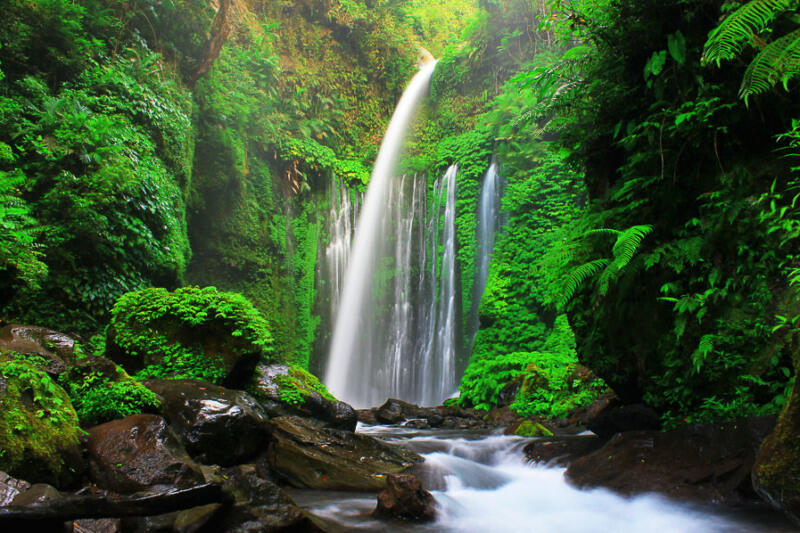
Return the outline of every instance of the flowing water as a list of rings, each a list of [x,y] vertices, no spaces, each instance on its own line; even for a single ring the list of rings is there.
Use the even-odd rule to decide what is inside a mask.
[[[456,366],[457,342],[455,208],[457,167],[453,166],[429,188],[425,176],[395,176],[396,163],[402,150],[405,133],[426,92],[436,63],[426,66],[415,76],[401,98],[383,141],[360,213],[349,253],[340,248],[353,232],[338,224],[330,236],[332,258],[326,258],[335,287],[331,301],[338,303],[334,316],[334,329],[324,381],[333,395],[357,407],[370,407],[392,396],[423,405],[438,404],[455,392],[458,378]],[[330,220],[348,219],[351,205],[338,201],[340,213],[331,213]],[[341,271],[345,264],[345,274],[341,283]]]
[[[470,346],[473,342],[478,329],[478,308],[488,280],[490,260],[492,256],[496,240],[497,233],[501,225],[501,215],[502,185],[497,160],[494,156],[484,177],[479,198],[477,239],[478,253],[476,264],[476,273],[473,287],[472,306],[469,326]]]
[[[376,506],[375,494],[313,491],[292,491],[297,503],[318,515],[337,522],[350,531],[388,532],[401,530],[410,532],[553,533],[786,533],[797,530],[774,513],[730,512],[676,503],[654,494],[626,498],[603,489],[583,491],[572,488],[564,480],[563,469],[525,465],[522,448],[528,439],[514,437],[449,431],[422,431],[380,426],[360,426],[359,431],[402,445],[424,456],[423,481],[436,498],[439,515],[435,522],[428,524],[402,524],[378,520],[369,515]]]

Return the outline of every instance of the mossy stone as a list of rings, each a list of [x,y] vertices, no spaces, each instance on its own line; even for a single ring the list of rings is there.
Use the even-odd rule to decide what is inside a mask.
[[[80,441],[82,433],[76,413],[66,392],[60,387],[43,371],[24,361],[13,360],[0,362],[0,469],[30,482],[45,482],[61,487],[68,486],[75,481],[86,467],[81,453]]]
[[[529,437],[552,437],[553,433],[543,425],[529,420],[525,420],[515,429],[514,434],[518,436]]]

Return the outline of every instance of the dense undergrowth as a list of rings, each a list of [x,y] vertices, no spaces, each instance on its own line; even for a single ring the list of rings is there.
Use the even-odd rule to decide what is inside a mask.
[[[784,37],[797,29],[793,9],[779,9],[738,34],[720,21],[745,2],[715,0],[566,2],[513,0],[221,2],[218,9],[198,0],[147,3],[147,9],[114,0],[10,0],[0,27],[0,302],[0,317],[85,334],[100,333],[109,321],[140,307],[164,322],[146,303],[186,284],[210,285],[243,294],[265,318],[256,337],[270,340],[270,357],[306,368],[324,346],[320,332],[329,328],[317,268],[332,177],[363,190],[384,128],[414,66],[419,43],[439,57],[429,103],[416,125],[404,171],[427,173],[430,184],[451,164],[458,163],[457,233],[461,323],[461,403],[486,408],[502,404],[528,416],[561,417],[611,388],[626,402],[648,403],[670,424],[777,412],[786,401],[792,383],[797,342],[797,162],[800,133],[792,63],[778,60],[794,52]],[[482,179],[494,154],[505,182],[503,219],[485,293],[476,295],[476,207]],[[94,408],[142,392],[125,380],[86,371],[70,378],[69,395],[87,397],[77,414],[98,421],[112,416]],[[143,350],[161,351],[193,372],[194,352],[162,338],[137,339]],[[100,380],[115,392],[94,401],[87,392]],[[136,398],[137,409],[153,408],[152,398]],[[220,381],[213,369],[195,376]]]

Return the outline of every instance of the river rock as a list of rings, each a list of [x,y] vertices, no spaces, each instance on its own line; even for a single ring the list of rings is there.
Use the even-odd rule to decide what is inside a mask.
[[[227,466],[241,463],[256,455],[265,448],[268,435],[266,425],[268,418],[264,410],[253,397],[242,391],[229,389],[199,380],[149,380],[144,384],[163,399],[163,411],[188,452],[197,462]]]
[[[281,478],[294,487],[319,489],[365,491],[379,490],[385,487],[387,474],[400,473],[423,460],[419,455],[399,447],[390,445],[368,436],[345,431],[317,427],[305,419],[294,417],[282,417],[271,420],[271,440],[268,450],[269,463],[273,471]]]
[[[25,491],[32,485],[26,481],[14,478],[4,472],[0,471],[0,507],[6,506],[20,493]]]
[[[66,392],[59,386],[42,370],[25,361],[17,360],[0,361],[0,451],[0,468],[11,475],[33,482],[47,482],[64,489],[76,483],[86,469],[81,444],[82,433],[77,415]]]
[[[800,525],[800,379],[796,381],[788,403],[785,407],[773,432],[766,437],[761,446],[756,459],[752,475],[753,486],[757,493],[774,507],[783,511],[796,525]]]
[[[596,436],[569,436],[550,439],[542,439],[533,441],[526,445],[523,450],[528,461],[539,464],[563,467],[567,466],[577,459],[598,450],[605,441]]]
[[[658,492],[679,500],[737,505],[743,502],[757,500],[750,483],[750,473],[759,444],[774,426],[775,420],[771,417],[760,417],[729,422],[722,424],[690,425],[666,432],[636,431],[617,434],[599,450],[572,462],[566,472],[567,479],[578,488],[603,486],[627,495],[649,492]]]
[[[122,493],[129,493],[144,490],[157,485],[169,485],[181,488],[189,487],[203,483],[204,479],[199,467],[191,460],[172,431],[161,416],[141,414],[95,426],[89,430],[90,473],[93,481],[107,489]]]
[[[387,486],[377,496],[378,503],[374,513],[378,517],[398,518],[403,520],[418,521],[430,521],[436,518],[436,510],[434,506],[434,499],[430,492],[423,489],[419,478],[412,474],[392,474],[387,477]]]
[[[18,494],[11,502],[9,506],[24,506],[57,500],[64,497],[56,488],[48,484],[40,483],[33,485],[25,491]]]
[[[275,483],[260,476],[255,465],[240,465],[236,467],[224,470],[225,483],[222,488],[234,503],[216,514],[215,513],[203,531],[267,532],[265,533],[280,532],[316,533],[324,531],[315,522],[309,513],[298,507],[290,497]]]
[[[588,429],[602,438],[608,439],[617,433],[629,431],[644,430],[657,430],[661,424],[659,415],[652,409],[642,404],[634,404],[603,409],[593,417],[586,420],[585,424]]]
[[[0,354],[8,354],[12,352],[29,355],[38,355],[45,361],[41,368],[51,376],[56,376],[64,372],[67,368],[67,363],[73,359],[75,339],[65,334],[42,327],[13,324],[0,328]]]
[[[261,404],[266,410],[270,417],[297,416],[311,418],[324,427],[354,431],[358,421],[357,413],[349,404],[337,400],[328,393],[320,382],[312,375],[301,369],[283,364],[262,364],[256,366],[254,392]]]

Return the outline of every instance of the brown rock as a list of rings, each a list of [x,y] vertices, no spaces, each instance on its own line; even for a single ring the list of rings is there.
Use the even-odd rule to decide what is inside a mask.
[[[9,352],[15,352],[23,354],[41,356],[47,362],[40,368],[52,376],[55,376],[64,372],[67,367],[67,363],[73,359],[75,339],[67,335],[42,327],[11,324],[0,329],[0,355]]]
[[[723,424],[691,425],[667,432],[636,431],[617,434],[599,450],[574,461],[567,470],[566,476],[571,483],[581,488],[603,486],[627,495],[649,492],[658,492],[677,499],[708,503],[720,503],[736,505],[757,499],[750,485],[750,473],[759,444],[774,426],[774,417],[762,417],[729,422]]]
[[[199,468],[188,456],[175,435],[168,427],[164,419],[156,415],[140,414],[90,428],[89,435],[90,475],[99,486],[121,493],[137,492],[158,485],[171,485],[181,488],[201,484],[204,480]]]
[[[268,417],[256,400],[245,392],[226,388],[198,380],[148,380],[144,385],[163,398],[164,414],[192,457],[202,463],[228,466],[240,463],[256,455],[266,447]]]
[[[377,495],[378,504],[374,512],[375,516],[394,518],[413,521],[433,521],[436,516],[435,501],[431,493],[423,489],[418,477],[411,474],[392,474],[387,477],[387,487]]]
[[[0,471],[0,507],[6,506],[20,493],[25,491],[32,485],[26,481],[17,479],[10,476],[4,472]]]
[[[423,460],[418,454],[382,442],[369,436],[338,430],[317,427],[305,420],[297,417],[280,417],[270,421],[272,438],[268,450],[269,463],[275,473],[294,487],[319,489],[364,491],[379,490],[386,486],[386,475],[401,472]]]
[[[574,436],[572,437],[561,437],[546,440],[538,439],[527,444],[523,450],[528,461],[549,466],[567,466],[577,459],[598,450],[605,442],[597,436]]]

